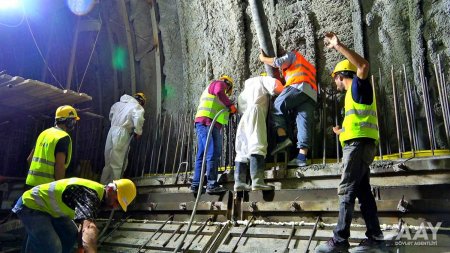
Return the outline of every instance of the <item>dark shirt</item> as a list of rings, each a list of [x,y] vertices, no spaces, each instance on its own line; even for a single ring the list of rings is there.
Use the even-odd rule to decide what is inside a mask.
[[[372,86],[367,78],[364,80],[359,78],[355,75],[352,82],[352,88],[351,86],[352,92],[352,97],[355,102],[361,104],[369,105],[372,104],[373,100],[373,93]]]
[[[62,138],[57,142],[55,149],[55,153],[54,154],[56,158],[56,153],[62,152],[63,153],[66,155],[66,163],[67,161],[68,156],[68,152],[70,141],[70,137],[68,136],[66,136]]]
[[[69,185],[64,191],[62,197],[62,201],[69,207],[75,210],[75,215],[74,220],[78,222],[84,220],[95,220],[97,216],[98,211],[100,207],[101,201],[99,197],[95,191],[87,187],[79,185]]]

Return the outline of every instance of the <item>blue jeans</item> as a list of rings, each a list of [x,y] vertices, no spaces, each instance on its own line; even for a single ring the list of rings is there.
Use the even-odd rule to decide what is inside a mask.
[[[315,101],[303,92],[292,86],[287,86],[275,100],[272,114],[273,116],[273,124],[276,129],[281,128],[287,130],[287,116],[289,110],[293,110],[296,114],[297,136],[297,148],[310,148],[310,144],[314,117],[314,113]]]
[[[207,184],[207,188],[214,188],[218,186],[217,179],[218,175],[218,171],[219,159],[221,154],[222,148],[222,137],[221,130],[216,127],[213,127],[212,133],[210,138],[210,142],[206,154],[206,168]],[[197,153],[193,179],[192,186],[197,187],[199,186],[203,157],[205,151],[207,135],[210,127],[199,123],[195,123],[198,142],[198,149]]]
[[[77,236],[78,232],[75,223],[70,219],[65,217],[55,218],[48,214],[37,210],[31,209],[23,205],[22,198],[20,198],[13,209],[23,224],[28,235],[24,252],[27,253],[65,253],[74,252],[74,247],[77,240]]]
[[[356,198],[358,198],[362,215],[366,224],[367,229],[366,234],[367,238],[375,239],[382,235],[377,214],[377,208],[375,200],[371,190],[370,181],[370,170],[369,166],[373,161],[376,151],[376,147],[373,140],[361,139],[355,139],[347,142],[343,149],[343,171],[340,184],[338,188],[339,202],[339,214],[337,226],[334,230],[334,239],[339,242],[343,242],[347,241],[350,235],[350,229],[354,208]]]

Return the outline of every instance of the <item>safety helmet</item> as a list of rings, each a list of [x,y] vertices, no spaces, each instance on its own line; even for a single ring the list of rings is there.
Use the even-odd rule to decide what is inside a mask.
[[[226,92],[229,97],[232,93],[232,90],[234,85],[234,81],[233,80],[230,76],[226,75],[221,75],[223,76],[220,76],[219,80],[221,80],[225,82],[229,86]]]
[[[336,73],[343,72],[343,71],[347,71],[356,73],[357,71],[357,67],[353,64],[347,59],[345,59],[336,64],[336,65],[331,75],[333,79],[335,77]]]
[[[135,93],[133,97],[138,100],[139,103],[143,106],[144,106],[146,102],[146,98],[144,94],[145,93],[139,92],[137,93]]]
[[[78,117],[77,112],[73,107],[68,105],[66,105],[58,107],[55,113],[55,119],[59,121],[60,121],[68,119],[72,119],[79,120],[80,118]]]
[[[263,72],[259,75],[262,76],[268,76],[267,72]]]
[[[117,187],[117,195],[118,201],[120,205],[124,211],[127,211],[127,207],[135,198],[137,194],[136,186],[135,185],[131,180],[127,179],[120,179],[118,180],[113,180],[113,183],[115,183]]]

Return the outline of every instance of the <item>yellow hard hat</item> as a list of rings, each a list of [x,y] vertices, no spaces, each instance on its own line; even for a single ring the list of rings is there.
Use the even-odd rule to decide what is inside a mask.
[[[336,74],[336,73],[340,72],[345,71],[357,72],[357,67],[351,63],[348,59],[344,59],[346,60],[341,61],[338,63],[336,65],[331,75],[334,78]]]
[[[218,79],[221,80],[226,81],[232,88],[234,84],[234,83],[233,79],[229,76],[227,75],[223,75]]]
[[[229,97],[232,93],[233,87],[234,86],[234,82],[232,78],[230,76],[226,75],[223,75],[218,79],[221,80],[228,84],[229,87],[227,88],[226,93]]]
[[[137,99],[140,103],[141,101],[142,106],[145,105],[146,101],[146,95],[145,97],[144,93],[140,92],[136,93],[135,93],[133,97]]]
[[[136,186],[135,185],[131,180],[127,179],[120,179],[118,180],[114,180],[113,183],[115,183],[117,187],[117,195],[118,201],[120,205],[124,211],[127,211],[127,207],[135,198],[137,194]]]
[[[58,119],[63,120],[68,118],[72,118],[76,120],[78,120],[80,119],[77,114],[77,112],[73,107],[68,105],[66,105],[58,107],[55,113],[55,119]]]
[[[268,76],[267,73],[268,72],[263,72],[259,75],[262,76]]]

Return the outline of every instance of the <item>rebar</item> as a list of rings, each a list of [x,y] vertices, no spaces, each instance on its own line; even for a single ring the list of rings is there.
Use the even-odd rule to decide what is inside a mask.
[[[401,144],[401,136],[399,119],[399,115],[397,103],[397,89],[395,84],[394,69],[392,65],[391,68],[391,77],[393,93],[394,113],[396,128],[397,138],[398,146],[398,150],[400,158],[402,157],[402,152],[403,152]]]

